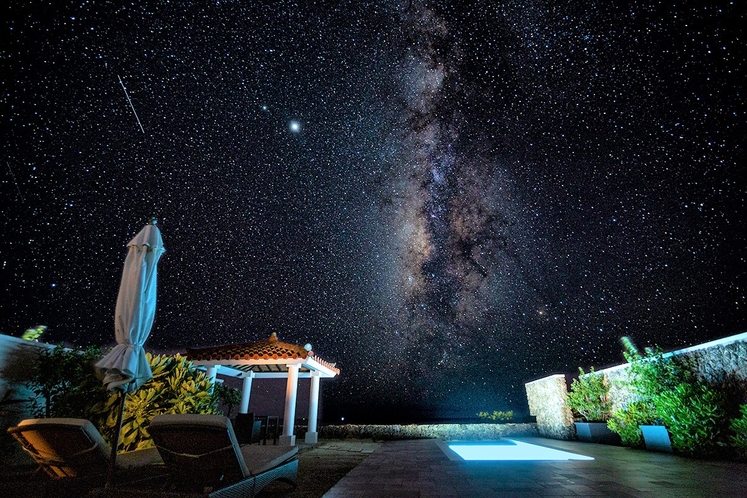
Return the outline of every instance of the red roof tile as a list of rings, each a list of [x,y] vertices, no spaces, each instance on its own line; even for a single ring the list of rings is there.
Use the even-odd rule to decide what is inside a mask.
[[[268,340],[241,344],[236,344],[199,348],[187,348],[186,354],[187,358],[193,361],[220,361],[237,360],[235,361],[304,359],[311,356],[318,362],[338,372],[336,368],[331,364],[314,355],[313,351],[307,351],[304,347],[279,341],[274,332]]]

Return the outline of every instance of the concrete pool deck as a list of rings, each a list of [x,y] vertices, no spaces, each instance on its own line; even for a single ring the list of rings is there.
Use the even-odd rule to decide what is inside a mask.
[[[448,497],[620,497],[666,497],[687,498],[747,496],[747,463],[696,460],[673,455],[597,444],[524,437],[516,440],[594,457],[594,461],[498,462],[460,461],[449,457],[438,440],[415,440],[393,441],[384,443],[325,494],[327,498],[382,497],[403,498]]]

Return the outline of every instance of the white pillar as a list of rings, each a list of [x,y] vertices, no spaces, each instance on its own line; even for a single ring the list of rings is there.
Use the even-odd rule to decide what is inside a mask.
[[[220,365],[209,365],[206,369],[206,374],[211,384],[211,391],[213,390],[212,386],[214,385],[216,381],[217,373],[220,367]]]
[[[316,371],[311,373],[311,381],[309,403],[309,411],[307,432],[305,438],[305,442],[309,444],[316,444],[318,441],[317,422],[318,414],[319,389],[320,377],[320,373]]]
[[[242,384],[242,391],[241,400],[239,408],[239,413],[244,414],[248,413],[251,392],[252,382],[255,372],[251,371],[243,375]]]
[[[293,365],[288,365],[288,374],[286,394],[284,419],[283,426],[283,434],[279,440],[279,445],[291,446],[295,446],[295,438],[294,431],[295,415],[298,381],[298,376],[300,365],[295,364]]]

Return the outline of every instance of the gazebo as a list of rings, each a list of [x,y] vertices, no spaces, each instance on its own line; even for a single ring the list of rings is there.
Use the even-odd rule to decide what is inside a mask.
[[[305,439],[306,443],[315,444],[318,440],[317,424],[319,397],[319,383],[321,378],[333,378],[341,372],[334,364],[324,361],[313,353],[310,344],[300,346],[279,341],[275,332],[268,340],[249,343],[199,348],[187,348],[186,356],[197,366],[202,366],[206,368],[208,376],[214,382],[218,373],[243,379],[241,403],[239,407],[239,413],[246,414],[248,410],[253,379],[287,378],[283,431],[279,441],[281,445],[295,445],[294,425],[298,383],[298,378],[311,378],[309,405],[308,428]]]

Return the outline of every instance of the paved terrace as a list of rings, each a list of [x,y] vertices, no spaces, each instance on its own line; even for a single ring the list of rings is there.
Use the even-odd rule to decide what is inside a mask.
[[[385,442],[323,496],[330,498],[383,497],[399,498],[450,497],[579,497],[707,497],[747,497],[747,464],[742,463],[694,460],[672,455],[612,446],[536,438],[515,438],[522,441],[590,456],[594,461],[520,462],[469,462],[451,459],[442,448],[443,443],[436,440],[411,440]]]

